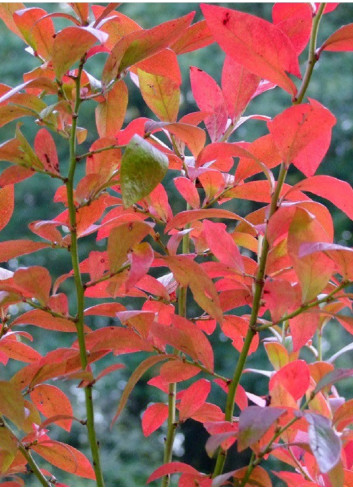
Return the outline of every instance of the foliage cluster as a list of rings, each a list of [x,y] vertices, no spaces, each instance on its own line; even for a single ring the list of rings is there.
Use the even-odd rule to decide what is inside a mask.
[[[0,303],[1,309],[0,362],[25,362],[9,380],[0,380],[0,472],[6,485],[24,486],[23,474],[32,472],[43,486],[63,485],[39,463],[42,458],[57,468],[104,485],[96,429],[92,391],[104,377],[125,367],[120,356],[145,353],[127,382],[111,422],[116,423],[135,385],[147,372],[150,385],[160,390],[166,402],[150,402],[142,418],[142,431],[146,437],[166,424],[164,463],[149,476],[148,483],[160,479],[169,486],[171,474],[180,473],[179,486],[272,486],[270,474],[261,465],[267,458],[280,460],[291,468],[274,474],[289,486],[353,486],[353,443],[352,439],[353,401],[339,395],[336,383],[353,375],[353,369],[334,368],[337,358],[351,348],[345,346],[328,359],[323,359],[322,344],[326,324],[333,318],[351,335],[353,331],[349,287],[353,282],[352,249],[334,243],[333,221],[329,210],[306,193],[328,200],[353,219],[353,192],[350,184],[337,178],[316,173],[330,145],[335,116],[317,100],[304,101],[316,62],[328,51],[353,51],[353,23],[334,31],[318,49],[316,43],[321,18],[335,10],[336,5],[275,4],[272,23],[238,10],[206,4],[201,7],[205,19],[192,24],[193,13],[145,30],[115,7],[72,3],[72,13],[47,13],[44,9],[16,4],[0,4],[0,19],[26,43],[39,66],[23,75],[23,83],[13,88],[0,84],[0,126],[27,117],[39,127],[32,142],[18,122],[14,137],[0,144],[0,159],[10,164],[0,174],[0,230],[6,227],[14,211],[14,187],[18,182],[39,175],[59,181],[53,200],[63,210],[49,220],[34,220],[28,228],[38,238],[1,241],[0,262],[46,250],[68,253],[71,269],[54,280],[45,266],[33,265],[11,271],[0,267]],[[215,42],[226,53],[220,85],[198,66],[190,69],[191,89],[199,110],[179,117],[181,76],[177,57]],[[173,459],[173,445],[178,428],[189,419],[202,423],[209,435],[205,451],[216,460],[212,475]],[[265,397],[246,392],[241,382],[248,356],[262,348],[274,368],[270,371],[251,369],[252,373],[269,379]],[[253,99],[278,86],[290,98],[288,106],[273,118],[262,114],[242,115]],[[76,337],[70,346],[40,352],[40,345],[30,346],[31,335],[18,326],[32,326]],[[51,436],[52,424],[70,432],[74,421],[87,430],[92,462],[76,448]],[[235,363],[226,377],[215,371],[213,336],[218,329],[230,340]],[[123,128],[129,97],[126,76],[133,81],[155,118],[139,117]],[[74,381],[84,391],[86,418],[75,417],[69,397],[57,380]],[[267,133],[251,142],[230,142],[239,127],[254,118],[266,126]],[[235,443],[239,452],[251,448],[250,464],[224,473],[227,454]],[[98,138],[84,151],[87,129],[80,122],[85,109],[95,120]],[[170,174],[185,210],[173,213],[164,183]],[[258,209],[242,217],[222,205],[239,200],[257,202]],[[93,329],[88,327],[90,316],[109,317],[114,325]],[[63,286],[69,279],[74,281],[76,304],[71,310]],[[101,77],[93,76],[89,68],[97,56],[105,56]],[[212,391],[225,392],[225,405],[207,402]],[[83,256],[83,243],[94,235],[98,246]],[[66,144],[70,155],[67,165],[58,158],[58,147]],[[286,180],[293,169],[300,171],[301,179],[292,186]],[[309,54],[302,74],[298,58],[306,48]],[[110,365],[102,370],[94,364],[109,355]],[[27,310],[16,317],[13,306],[25,303]],[[69,25],[57,30],[54,21],[58,17]],[[136,299],[141,307],[130,309],[129,298]],[[86,168],[82,178],[77,177],[80,166]],[[98,302],[87,308],[88,299]]]

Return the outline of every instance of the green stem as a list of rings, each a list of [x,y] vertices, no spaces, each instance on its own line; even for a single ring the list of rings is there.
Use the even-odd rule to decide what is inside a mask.
[[[335,289],[324,297],[320,299],[315,300],[301,306],[293,312],[281,317],[277,322],[271,322],[255,328],[257,332],[263,331],[268,329],[282,322],[285,322],[297,316],[318,305],[327,303],[334,299],[334,295],[338,292],[347,287],[353,284],[353,281],[344,281]]]
[[[117,149],[122,149],[126,146],[116,145],[111,145],[99,149],[90,151],[86,153],[76,156],[76,160],[77,162],[88,157],[90,157],[96,154],[98,154],[107,151]]]
[[[261,302],[262,293],[264,285],[264,279],[267,260],[269,249],[269,243],[266,236],[263,241],[258,270],[255,281],[255,288],[251,315],[249,323],[249,327],[234,373],[233,378],[229,387],[226,404],[225,416],[225,420],[231,422],[233,418],[234,404],[235,396],[247,358],[252,341],[256,333],[256,325]],[[284,183],[287,172],[286,166],[282,163],[278,179],[277,184],[271,200],[269,219],[277,209],[279,197]],[[214,471],[213,478],[219,475],[223,472],[224,465],[226,460],[227,452],[220,448],[218,454]]]
[[[62,319],[74,321],[75,319],[74,317],[65,315],[54,311],[47,306],[43,306],[37,303],[30,299],[27,298],[22,301],[28,304],[32,307],[36,309],[41,310],[48,313],[53,317]]]
[[[85,370],[88,364],[84,330],[84,290],[79,265],[78,242],[77,232],[76,211],[74,200],[74,180],[77,160],[76,157],[76,136],[78,113],[81,104],[80,93],[80,83],[84,62],[82,58],[78,71],[76,82],[76,98],[69,144],[70,146],[70,162],[68,178],[66,185],[67,191],[68,205],[70,225],[71,241],[70,250],[76,291],[77,305],[77,317],[76,324],[82,369]],[[92,386],[88,386],[84,388],[87,419],[87,423],[88,437],[92,456],[93,466],[95,472],[97,485],[100,487],[104,486],[103,474],[101,468],[98,444],[96,436],[94,417],[94,411],[92,397]]]
[[[164,463],[168,463],[172,461],[172,456],[175,433],[177,427],[176,416],[176,383],[172,383],[169,385],[168,410],[168,425],[164,453]],[[180,287],[178,297],[178,314],[181,316],[186,317],[187,313],[187,287]],[[189,233],[183,236],[182,245],[182,253],[185,254],[189,253],[190,245]],[[165,487],[169,486],[170,482],[170,475],[165,475],[162,480],[162,486]]]
[[[19,441],[19,449],[22,454],[26,459],[33,473],[39,481],[43,487],[53,487],[53,485],[45,478],[37,464],[33,458],[29,450],[27,450]]]
[[[313,25],[310,39],[308,60],[306,72],[304,76],[302,84],[296,98],[293,102],[295,104],[300,104],[304,97],[310,81],[314,66],[317,60],[315,54],[317,36],[319,24],[326,4],[321,4],[313,21]],[[256,327],[257,318],[264,281],[264,275],[269,248],[269,244],[267,239],[265,239],[260,261],[259,271],[256,282],[256,287],[253,304],[253,309],[250,321],[249,327]],[[241,485],[245,486],[253,470],[262,460],[265,455],[271,451],[271,447],[276,438],[298,420],[297,416],[285,426],[276,432],[274,436],[270,441],[265,448],[254,461],[250,463],[246,474]],[[287,167],[282,163],[277,185],[276,189],[271,202],[269,217],[271,217],[276,210],[279,196],[287,173]],[[256,299],[258,299],[257,306],[254,313],[254,304],[256,306]],[[256,322],[252,322],[253,316],[256,316]],[[309,400],[304,404],[303,409],[308,404]],[[261,273],[263,267],[263,275]]]
[[[327,3],[322,3],[319,7],[317,13],[314,18],[312,28],[309,46],[309,51],[306,71],[300,89],[297,94],[297,95],[293,101],[293,104],[298,104],[302,103],[304,97],[308,87],[313,71],[315,65],[318,60],[316,54],[316,47],[318,30],[319,26],[326,4]]]

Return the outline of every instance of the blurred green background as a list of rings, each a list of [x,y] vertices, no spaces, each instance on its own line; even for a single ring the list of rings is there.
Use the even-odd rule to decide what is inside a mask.
[[[135,354],[127,358],[114,358],[110,356],[100,361],[99,370],[111,362],[126,362],[127,367],[102,379],[95,390],[97,427],[101,448],[106,484],[110,486],[144,486],[148,476],[162,461],[165,430],[161,429],[146,439],[142,434],[140,418],[150,401],[165,401],[164,396],[156,389],[146,384],[151,375],[144,377],[134,390],[123,414],[111,430],[110,423],[125,384],[134,367],[145,357],[141,354]],[[331,110],[337,118],[337,124],[334,128],[331,147],[318,172],[332,175],[352,183],[353,129],[353,53],[328,53],[323,54],[315,69],[307,96],[315,98]],[[16,210],[11,222],[1,233],[1,241],[33,237],[27,226],[31,221],[52,218],[64,209],[52,201],[58,183],[40,174],[16,185]],[[0,34],[2,41],[0,49],[0,82],[13,86],[22,83],[22,74],[37,66],[37,60],[24,51],[24,44],[0,23]],[[224,53],[214,44],[201,50],[183,55],[179,58],[183,76],[181,115],[197,109],[191,91],[188,70],[191,65],[202,68],[220,82]],[[202,16],[198,4],[186,3],[123,3],[119,10],[147,28],[196,10],[195,21],[201,20]],[[175,456],[180,460],[189,463],[206,472],[212,471],[213,462],[208,459],[204,447],[207,435],[202,426],[192,421],[187,421],[178,432],[175,445]],[[49,267],[54,279],[70,270],[70,260],[66,251],[44,250],[44,252],[13,259],[5,266],[14,271],[18,266],[41,265]],[[255,113],[273,116],[290,105],[289,95],[277,88],[261,96],[251,103],[245,114]],[[217,330],[212,337],[215,346],[216,370],[231,377],[237,355],[227,339]],[[341,4],[333,13],[324,16],[320,27],[319,44],[340,26],[353,21],[353,4]],[[74,338],[70,335],[27,328],[34,335],[34,344],[42,354],[56,347],[70,345]],[[333,321],[325,328],[324,357],[328,357],[352,339]],[[72,444],[88,454],[86,432],[81,425],[75,424],[70,435],[59,428],[51,427],[52,437]],[[333,213],[336,226],[336,242],[349,246],[353,244],[351,223],[344,214],[324,202]],[[139,116],[153,117],[137,89],[128,81],[130,97],[126,123]],[[250,121],[239,128],[231,139],[235,141],[252,141],[266,132],[265,122]],[[79,126],[88,127],[88,138],[79,151],[83,153],[97,137],[92,111],[95,103],[86,104],[80,116]],[[221,5],[249,12],[271,21],[272,3],[231,3]],[[60,386],[69,394],[74,403],[76,416],[84,418],[84,392],[73,383],[61,382]],[[267,378],[245,373],[241,384],[248,390],[262,396],[267,390]],[[42,462],[41,466],[53,472],[66,485],[93,485],[92,481],[80,480]],[[249,453],[232,451],[226,469],[230,470],[247,464]],[[261,346],[257,353],[250,358],[248,365],[261,369],[270,369],[264,350]],[[167,180],[166,185],[174,213],[182,210],[183,201],[180,200],[171,180]],[[71,10],[69,5],[64,3],[32,3],[27,6],[39,6],[50,12],[56,11],[67,12]],[[95,76],[99,77],[106,55],[100,55],[93,58],[89,66]],[[23,119],[23,132],[31,142],[38,128],[29,119]],[[231,207],[242,216],[256,208],[243,201],[234,201]],[[93,238],[84,238],[80,245],[81,259],[92,249],[98,249]],[[56,138],[60,160],[64,163],[68,158],[68,146],[64,140]],[[9,124],[1,129],[0,143],[13,137],[15,124]],[[0,366],[1,378],[8,378],[20,365],[10,362],[9,367]],[[215,385],[210,400],[224,406],[225,396]],[[113,323],[105,318],[94,318],[88,325],[97,328]],[[337,361],[337,366],[351,366],[352,357],[348,352]],[[71,281],[67,281],[62,289],[70,298],[74,296]],[[349,397],[349,383],[342,383],[341,393]],[[131,299],[126,305],[133,310],[140,305]],[[292,169],[289,178],[293,182],[298,179],[298,173]],[[38,485],[35,479],[27,478],[27,485]],[[306,59],[306,51],[301,57],[302,67]],[[14,306],[12,313],[20,313],[20,309]],[[278,470],[280,466],[272,463],[271,468]],[[78,177],[83,174],[83,168],[78,170]],[[87,305],[93,304],[93,300],[87,300]],[[315,360],[308,354],[308,361]]]

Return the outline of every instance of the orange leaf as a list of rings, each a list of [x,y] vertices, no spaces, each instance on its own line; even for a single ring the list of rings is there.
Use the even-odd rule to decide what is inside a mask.
[[[6,262],[15,257],[31,253],[37,251],[41,249],[50,247],[50,244],[44,243],[34,242],[30,240],[14,240],[10,241],[0,242],[0,262]]]
[[[24,324],[29,324],[40,327],[44,329],[65,332],[76,332],[76,325],[72,321],[62,318],[54,317],[48,312],[40,310],[32,310],[27,312],[26,312],[20,316],[12,323],[13,325]]]
[[[83,56],[97,41],[102,42],[106,40],[107,36],[106,34],[96,29],[84,27],[71,26],[73,27],[67,27],[60,31],[56,36],[53,43],[52,54],[52,61],[57,78],[60,80],[69,68]]]
[[[0,230],[4,228],[7,225],[11,218],[14,210],[14,185],[8,185],[0,189]]]
[[[109,267],[111,272],[116,272],[123,264],[127,259],[128,253],[131,248],[141,242],[144,237],[151,232],[152,228],[147,223],[136,221],[135,222],[125,223],[114,228],[111,232],[108,239],[108,247]]]
[[[87,457],[71,446],[64,443],[50,440],[46,441],[42,441],[32,446],[32,449],[51,464],[65,471],[76,475],[82,477],[94,480],[95,478],[95,473]]]
[[[55,386],[46,384],[36,385],[30,393],[31,400],[42,414],[48,418],[60,415],[66,415],[72,417],[73,413],[72,407],[69,399],[62,390]],[[69,419],[63,419],[56,421],[56,424],[67,431],[71,431],[72,419],[68,418]]]
[[[98,133],[101,138],[106,137],[114,137],[121,128],[124,122],[128,101],[128,90],[124,80],[120,80],[115,83],[112,89],[108,91],[103,102],[97,105],[95,113],[96,115],[96,122]]]
[[[166,22],[151,29],[145,30],[138,30],[124,36],[114,47],[104,66],[102,79],[104,84],[108,85],[117,75],[131,66],[153,55],[166,48],[179,37],[190,24],[195,13],[191,12],[190,14],[180,18]]]

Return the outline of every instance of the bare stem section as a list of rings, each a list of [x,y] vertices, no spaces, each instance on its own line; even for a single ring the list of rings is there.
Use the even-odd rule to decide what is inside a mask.
[[[83,370],[87,368],[88,362],[84,332],[84,288],[79,266],[78,241],[76,215],[76,209],[74,201],[74,179],[77,161],[76,146],[76,136],[78,114],[81,102],[80,95],[80,84],[84,61],[82,60],[79,67],[76,82],[76,99],[73,117],[70,139],[70,162],[68,178],[66,185],[67,193],[70,225],[71,239],[71,243],[70,250],[76,291],[77,309],[77,318],[76,323],[78,340],[80,352],[81,364]],[[88,436],[92,456],[93,466],[95,472],[97,485],[100,487],[104,486],[103,474],[101,468],[98,443],[96,435],[94,417],[94,408],[92,398],[92,386],[88,386],[84,388],[85,394]]]

